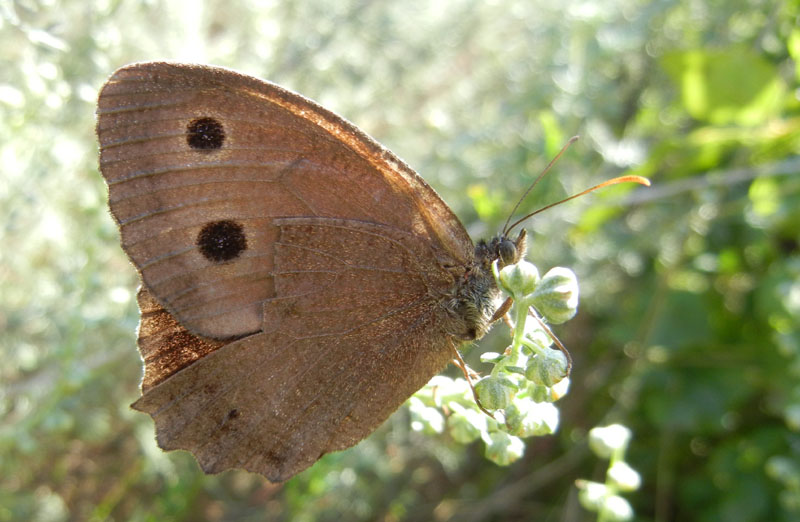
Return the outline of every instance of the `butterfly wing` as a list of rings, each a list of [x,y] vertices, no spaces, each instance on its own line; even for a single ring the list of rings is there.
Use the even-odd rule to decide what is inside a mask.
[[[442,265],[464,265],[472,254],[472,244],[462,225],[440,198],[413,170],[354,126],[307,99],[269,83],[221,68],[169,63],[133,64],[116,71],[100,91],[97,113],[97,132],[100,144],[100,169],[109,187],[109,206],[121,229],[122,244],[154,297],[192,333],[216,339],[231,339],[262,330],[262,301],[277,296],[272,275],[277,228],[271,225],[276,218],[297,216],[341,218],[383,223],[414,234],[430,244]]]
[[[472,243],[457,218],[415,172],[349,123],[304,98],[276,86],[223,69],[176,64],[148,63],[125,67],[114,74],[99,94],[97,131],[101,146],[101,170],[109,186],[109,206],[121,229],[122,245],[142,275],[140,347],[146,365],[142,397],[133,407],[153,415],[161,448],[191,450],[207,472],[241,466],[280,481],[307,467],[326,452],[351,446],[382,423],[400,404],[446,364],[451,352],[442,303],[472,259]]]

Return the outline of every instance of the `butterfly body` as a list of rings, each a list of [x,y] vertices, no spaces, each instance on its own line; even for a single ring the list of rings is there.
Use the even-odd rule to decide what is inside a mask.
[[[110,210],[120,226],[122,245],[141,275],[139,347],[146,365],[141,398],[132,406],[153,416],[161,448],[191,450],[207,473],[239,466],[282,481],[309,466],[324,453],[352,446],[381,424],[404,401],[449,362],[454,342],[480,338],[488,329],[500,295],[491,272],[492,262],[513,263],[524,254],[524,233],[514,241],[501,237],[474,246],[459,220],[433,190],[408,166],[351,124],[301,96],[272,84],[221,68],[156,62],[129,65],[113,73],[99,95],[97,131],[101,151],[100,169],[108,184]]]

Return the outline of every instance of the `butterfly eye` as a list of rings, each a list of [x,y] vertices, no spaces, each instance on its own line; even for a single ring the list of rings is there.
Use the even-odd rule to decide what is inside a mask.
[[[460,336],[460,339],[464,341],[472,341],[476,339],[477,339],[477,330],[474,328],[469,328],[465,333]]]
[[[507,265],[512,264],[517,260],[517,250],[516,246],[514,242],[506,238],[502,238],[498,246],[498,251],[500,259],[503,265]]]

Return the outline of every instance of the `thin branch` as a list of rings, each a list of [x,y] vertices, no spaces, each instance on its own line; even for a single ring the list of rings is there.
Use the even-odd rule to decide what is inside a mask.
[[[571,375],[572,364],[572,360],[571,356],[566,348],[552,331],[536,314],[529,310],[528,313],[531,316],[537,321],[540,326],[551,338],[557,346],[561,352],[565,355],[568,364],[567,369],[567,376]]]

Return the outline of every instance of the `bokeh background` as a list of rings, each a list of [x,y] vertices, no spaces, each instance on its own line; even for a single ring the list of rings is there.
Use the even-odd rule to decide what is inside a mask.
[[[799,520],[800,512],[800,7],[796,0],[626,0],[598,1],[494,0],[100,1],[0,0],[0,520],[437,520],[593,520],[577,501],[576,478],[603,480],[605,464],[586,449],[589,428],[619,421],[634,432],[627,460],[643,476],[642,488],[627,495],[639,520]],[[141,367],[134,341],[136,274],[120,249],[97,165],[93,113],[98,89],[114,69],[129,62],[155,58],[226,65],[303,93],[356,123],[415,167],[453,207],[475,239],[495,233],[532,179],[573,133],[583,135],[522,206],[527,211],[613,176],[636,173],[652,178],[652,188],[615,187],[554,209],[528,223],[532,241],[528,258],[543,270],[561,264],[577,272],[582,294],[579,316],[557,330],[575,358],[571,391],[562,401],[559,433],[529,440],[525,457],[505,468],[485,460],[481,443],[458,445],[448,436],[414,433],[403,409],[355,449],[331,455],[283,485],[241,471],[205,477],[189,454],[157,450],[150,418],[128,409],[137,396]],[[501,327],[468,355],[508,341]]]

